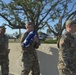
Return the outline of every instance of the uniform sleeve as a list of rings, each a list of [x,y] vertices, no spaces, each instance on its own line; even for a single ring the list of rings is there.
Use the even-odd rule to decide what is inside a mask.
[[[67,41],[67,37],[62,37],[60,40],[60,49],[62,53],[62,57],[64,62],[66,65],[67,66],[68,65],[68,61],[70,61],[69,48],[69,41]]]
[[[40,44],[39,36],[38,35],[37,31],[36,31],[34,39],[34,47],[35,49],[39,48]]]
[[[36,36],[38,40],[39,41],[35,43],[38,43],[40,45],[39,35],[38,34],[36,30],[36,35],[35,38]]]

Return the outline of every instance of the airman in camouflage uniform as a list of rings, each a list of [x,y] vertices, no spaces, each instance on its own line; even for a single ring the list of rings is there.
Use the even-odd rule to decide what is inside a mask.
[[[8,52],[9,52],[8,49],[8,39],[6,35],[4,34],[5,32],[5,27],[4,26],[0,26],[0,59],[1,71],[2,75],[9,75],[9,65]]]
[[[71,21],[73,20],[69,20],[67,21],[66,22],[66,31],[62,36],[59,42],[59,61],[58,65],[59,75],[76,75],[76,44],[74,36],[72,34],[76,32],[76,21],[75,20]]]
[[[32,44],[27,47],[23,48],[22,46],[23,53],[22,62],[23,62],[23,66],[22,75],[29,75],[30,71],[32,71],[32,75],[40,75],[40,71],[39,66],[37,54],[34,46],[35,46],[35,42],[39,41],[37,40],[39,39],[35,38],[32,43]],[[24,41],[24,40],[29,41],[25,39],[27,38],[26,37],[29,35],[30,31],[34,30],[34,27],[32,25],[34,24],[30,22],[26,24],[26,30],[27,30],[23,36],[21,42],[21,46],[22,44]],[[29,38],[29,40],[30,40],[30,39]]]

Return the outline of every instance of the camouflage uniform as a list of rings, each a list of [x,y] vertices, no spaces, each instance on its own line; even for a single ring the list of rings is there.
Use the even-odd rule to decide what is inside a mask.
[[[8,39],[6,35],[5,34],[1,35],[3,34],[0,34],[0,62],[2,75],[8,75],[9,71],[9,66],[7,65],[9,65],[8,52],[7,53],[8,49]]]
[[[32,69],[32,75],[40,75],[40,71],[39,66],[38,59],[36,51],[34,47],[34,42],[28,47],[23,49],[23,55],[22,59],[23,65],[22,75],[28,75]],[[22,43],[28,34],[28,32],[24,34],[22,39],[21,42]]]
[[[75,40],[74,36],[67,32],[64,34],[63,34],[60,40],[59,45],[59,64],[58,62],[59,75],[73,75],[71,74],[76,73],[76,49],[75,45],[76,47]]]

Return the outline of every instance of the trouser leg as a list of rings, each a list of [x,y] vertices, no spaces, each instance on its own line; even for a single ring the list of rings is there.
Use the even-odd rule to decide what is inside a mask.
[[[31,71],[32,63],[30,65],[30,62],[26,61],[24,62],[23,63],[23,69],[21,75],[29,75],[30,71]]]
[[[2,75],[9,75],[9,64],[8,60],[5,59],[2,63],[1,66]]]
[[[33,62],[32,71],[32,75],[40,75],[40,70],[38,60],[37,59]]]

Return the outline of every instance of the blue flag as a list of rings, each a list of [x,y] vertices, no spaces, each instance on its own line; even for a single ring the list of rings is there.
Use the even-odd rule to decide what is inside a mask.
[[[34,39],[34,37],[38,37],[38,41],[39,39],[38,34],[36,30],[30,32],[29,33],[22,44],[22,47],[25,48],[32,44],[32,43]],[[40,40],[39,43],[40,45]]]

